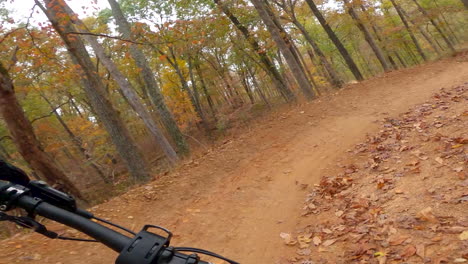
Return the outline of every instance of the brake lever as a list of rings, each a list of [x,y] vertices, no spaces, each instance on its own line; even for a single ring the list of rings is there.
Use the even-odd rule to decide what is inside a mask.
[[[58,238],[59,236],[58,234],[52,231],[50,231],[43,225],[32,218],[31,217],[13,216],[7,214],[3,212],[0,212],[0,221],[9,221],[15,223],[20,226],[26,228],[33,230],[35,232],[45,236],[49,238],[54,239]]]

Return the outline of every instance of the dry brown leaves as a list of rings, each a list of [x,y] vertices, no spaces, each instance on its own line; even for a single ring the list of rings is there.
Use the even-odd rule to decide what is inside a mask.
[[[366,142],[359,144],[348,152],[362,157],[362,163],[356,162],[346,166],[341,166],[342,172],[335,176],[324,177],[308,196],[305,203],[303,216],[307,216],[311,224],[299,230],[297,236],[281,235],[287,245],[298,247],[297,254],[290,263],[420,263],[468,263],[468,218],[459,213],[467,210],[468,194],[468,181],[465,176],[468,160],[467,148],[468,110],[459,111],[460,107],[467,104],[468,84],[448,90],[442,89],[431,101],[416,107],[396,118],[384,118],[382,130],[375,135],[368,136]]]

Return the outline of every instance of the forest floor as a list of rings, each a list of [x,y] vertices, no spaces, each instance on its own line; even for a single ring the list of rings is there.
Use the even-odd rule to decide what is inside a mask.
[[[408,69],[396,71],[356,84],[348,85],[343,89],[310,102],[281,108],[252,122],[246,127],[235,130],[233,135],[217,143],[168,174],[155,177],[155,181],[132,190],[92,209],[94,213],[136,230],[148,222],[170,228],[175,234],[172,245],[204,248],[244,263],[416,263],[461,263],[467,258],[468,212],[467,174],[468,88],[468,53]],[[103,246],[78,242],[52,241],[35,234],[21,234],[0,243],[0,263],[85,263],[90,264],[113,263],[117,255]],[[51,225],[51,229],[75,235],[73,231],[58,225]]]

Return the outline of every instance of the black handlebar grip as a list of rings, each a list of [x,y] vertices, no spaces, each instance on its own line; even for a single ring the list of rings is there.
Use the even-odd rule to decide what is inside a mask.
[[[37,214],[80,231],[86,234],[107,246],[117,252],[121,252],[128,244],[131,240],[130,238],[115,231],[76,214],[65,210],[44,202],[37,204],[37,200],[29,196],[23,196],[18,199],[17,207],[24,208],[29,208],[36,203],[37,205],[33,211]]]

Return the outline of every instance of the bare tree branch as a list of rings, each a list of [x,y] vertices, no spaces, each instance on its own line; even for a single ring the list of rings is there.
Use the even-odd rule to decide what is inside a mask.
[[[9,36],[14,33],[22,29],[26,28],[26,25],[25,27],[21,27],[13,29],[6,33],[4,35],[0,40],[0,44],[4,42],[2,41],[5,41],[8,37]]]
[[[121,37],[116,36],[112,36],[105,34],[94,33],[88,32],[80,32],[70,31],[72,32],[68,32],[65,34],[80,35],[89,35],[99,37],[103,37],[111,39],[119,40],[120,41],[127,42],[140,45],[147,45],[147,43],[139,42],[128,39],[125,39]]]
[[[39,121],[38,120],[52,116],[58,109],[67,104],[71,102],[69,101],[72,99],[70,99],[64,103],[61,104],[53,109],[49,114],[35,118],[30,121],[32,125],[35,121]]]

